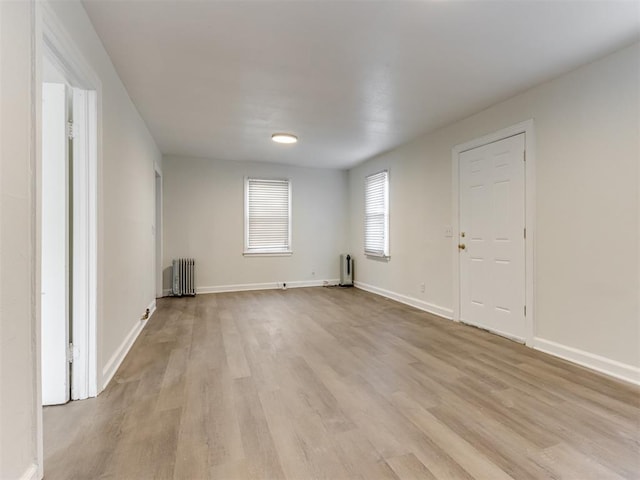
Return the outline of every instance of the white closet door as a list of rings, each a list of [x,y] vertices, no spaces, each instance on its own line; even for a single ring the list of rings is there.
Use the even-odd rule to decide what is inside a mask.
[[[67,360],[67,351],[69,343],[69,288],[68,259],[69,251],[68,198],[68,160],[67,108],[66,86],[62,84],[44,83],[42,91],[43,103],[42,114],[43,124],[42,153],[42,229],[41,286],[42,380],[43,405],[62,404],[68,402],[70,397],[69,374],[69,364]]]
[[[525,181],[524,134],[520,134],[463,152],[459,155],[460,189],[460,233],[459,244],[460,266],[460,321],[484,328],[509,337],[524,341],[525,333]]]

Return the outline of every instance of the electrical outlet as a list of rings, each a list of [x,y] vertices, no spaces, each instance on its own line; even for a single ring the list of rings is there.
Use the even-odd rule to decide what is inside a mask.
[[[420,283],[419,288],[421,293],[425,293],[425,283]]]

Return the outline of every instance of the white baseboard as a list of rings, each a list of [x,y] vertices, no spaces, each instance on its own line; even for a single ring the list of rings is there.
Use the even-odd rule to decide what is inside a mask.
[[[157,306],[156,299],[153,299],[151,303],[149,304],[147,308],[149,311],[149,318],[155,313]]]
[[[137,338],[153,314],[156,310],[156,301],[155,299],[148,305],[149,313],[149,318],[145,320],[140,320],[136,322],[131,330],[103,368],[102,385],[101,391],[105,389],[115,374]]]
[[[605,374],[640,386],[640,368],[626,364],[604,357],[538,337],[534,337],[532,348],[561,358],[577,364]]]
[[[640,368],[581,350],[537,337],[535,337],[531,347],[538,350],[569,361],[616,378],[635,384],[640,386]],[[453,319],[453,311],[430,303],[360,282],[354,282],[355,287],[376,294],[386,297],[436,315],[449,319]]]
[[[233,292],[246,291],[263,290],[282,289],[282,282],[270,282],[268,283],[260,283],[244,284],[226,285],[212,286],[196,287],[197,294],[199,294]],[[339,280],[337,279],[331,279],[329,280],[292,281],[286,281],[286,288],[316,287],[325,285],[325,281],[329,285],[336,285]]]
[[[38,470],[38,466],[35,464],[31,464],[26,470],[19,478],[21,480],[39,480]]]
[[[355,287],[369,292],[383,296],[399,302],[427,312],[450,320],[453,318],[453,311],[450,309],[404,295],[387,290],[357,281],[353,283]]]

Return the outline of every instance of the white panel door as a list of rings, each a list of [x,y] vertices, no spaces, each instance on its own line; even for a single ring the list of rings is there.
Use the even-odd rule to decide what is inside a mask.
[[[525,145],[524,134],[520,134],[463,152],[459,156],[460,188],[460,230],[459,234],[460,276],[460,320],[521,341],[525,339]]]
[[[68,206],[67,115],[66,85],[45,83],[42,90],[42,195],[41,308],[42,366],[42,399],[44,405],[61,404],[69,401],[69,364],[67,360],[67,350],[69,342],[69,294],[68,259],[69,245]]]

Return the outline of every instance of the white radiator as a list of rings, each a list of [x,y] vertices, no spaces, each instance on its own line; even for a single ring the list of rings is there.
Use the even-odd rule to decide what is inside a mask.
[[[190,295],[192,296],[196,294],[195,287],[195,260],[192,258],[181,258],[179,259],[174,259],[172,267],[173,268],[172,277],[173,278],[172,285],[171,296],[177,296]]]
[[[353,286],[353,261],[352,257],[348,254],[340,254],[340,286]]]

